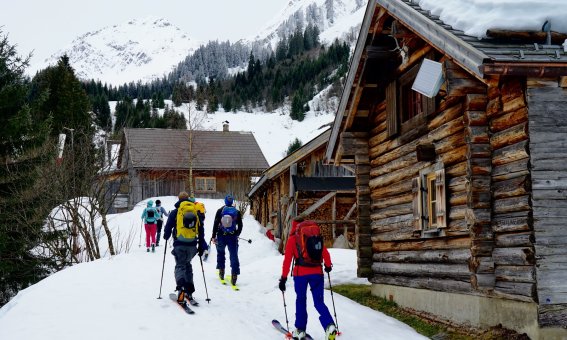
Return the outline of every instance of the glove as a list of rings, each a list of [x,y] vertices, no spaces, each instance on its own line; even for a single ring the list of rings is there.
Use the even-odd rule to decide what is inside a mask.
[[[281,277],[279,281],[279,289],[283,292],[285,292],[286,288],[286,284],[287,278],[283,277]]]
[[[332,267],[333,266],[325,266],[324,268],[325,272],[329,273],[330,271],[331,273]]]
[[[204,247],[199,246],[197,250],[198,252],[198,256],[201,257],[203,255],[204,251]]]

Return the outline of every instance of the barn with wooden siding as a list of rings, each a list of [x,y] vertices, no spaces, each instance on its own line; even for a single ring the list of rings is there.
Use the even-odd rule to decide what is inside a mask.
[[[308,219],[315,220],[321,225],[326,245],[330,247],[338,236],[343,235],[348,239],[354,240],[355,199],[354,180],[352,172],[347,168],[340,166],[328,165],[323,162],[327,142],[331,130],[327,130],[276,164],[265,171],[249,193],[251,204],[251,214],[265,227],[273,229],[275,236],[284,241],[279,245],[285,244],[291,223],[291,219],[299,213],[305,213]]]
[[[189,130],[157,129],[141,129],[125,128],[118,163],[119,171],[127,170],[127,183],[128,205],[129,209],[138,202],[149,197],[172,195],[176,196],[181,191],[189,191],[189,171],[191,162],[194,194],[202,198],[221,198],[230,192],[238,199],[244,199],[252,184],[252,177],[257,177],[269,166],[252,132],[229,131],[226,125],[224,131],[192,131],[193,143],[189,143],[191,134]],[[191,153],[188,151],[191,144]]]
[[[479,39],[454,29],[410,0],[378,0],[369,2],[326,151],[326,159],[336,165],[352,165],[356,174],[357,206],[356,243],[358,255],[358,273],[373,282],[373,293],[392,299],[402,305],[450,322],[485,327],[501,324],[536,339],[567,339],[567,181],[567,56],[560,45],[566,37],[557,33],[489,31],[487,38]],[[417,86],[419,74],[426,75],[426,63],[441,70],[424,78],[436,90],[431,97],[411,89]]]

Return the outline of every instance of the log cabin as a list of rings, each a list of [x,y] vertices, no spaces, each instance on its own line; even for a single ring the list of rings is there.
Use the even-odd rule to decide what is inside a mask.
[[[226,122],[222,131],[197,131],[166,129],[147,129],[125,128],[118,158],[118,169],[114,172],[128,178],[122,181],[121,194],[126,196],[127,202],[123,204],[129,209],[138,202],[149,197],[176,195],[181,191],[189,191],[190,166],[192,170],[192,182],[195,196],[202,198],[222,198],[228,193],[232,193],[236,199],[244,200],[253,183],[251,179],[260,175],[269,166],[252,132],[230,131]]]
[[[354,167],[356,179],[356,240],[358,275],[370,279],[373,294],[393,300],[400,305],[449,323],[484,328],[498,325],[524,333],[533,339],[567,339],[567,145],[567,55],[561,45],[566,35],[513,32],[490,30],[486,38],[467,36],[409,0],[369,0],[324,158],[330,163]]]
[[[331,247],[335,239],[341,235],[354,241],[355,198],[354,179],[353,173],[346,167],[324,164],[323,160],[325,155],[326,145],[330,135],[330,130],[328,129],[265,171],[250,191],[248,195],[251,202],[250,212],[253,217],[265,227],[273,231],[276,237],[282,240],[280,247],[282,252],[290,229],[292,218],[300,213],[304,213],[308,219],[314,220],[320,224],[326,246]]]

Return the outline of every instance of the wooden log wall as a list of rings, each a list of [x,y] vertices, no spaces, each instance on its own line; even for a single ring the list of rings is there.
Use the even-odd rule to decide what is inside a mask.
[[[490,79],[488,97],[487,115],[489,120],[490,144],[492,151],[492,218],[491,227],[494,234],[494,248],[492,252],[495,278],[494,295],[527,302],[536,300],[536,291],[535,262],[530,200],[531,184],[529,173],[528,126],[528,112],[526,102],[525,79],[510,77]]]
[[[473,210],[469,221],[479,221],[474,225],[486,225],[486,201],[489,200],[487,178],[490,173],[490,165],[486,116],[483,112],[487,104],[486,86],[456,67],[450,67],[446,72],[451,87],[438,96],[438,106],[434,114],[427,117],[427,127],[410,140],[402,136],[387,138],[385,105],[377,105],[378,110],[372,115],[369,144],[370,170],[371,221],[373,249],[372,282],[458,293],[481,294],[473,288],[470,266],[471,258],[471,235],[467,226],[467,214],[470,204]],[[440,161],[444,163],[448,206],[448,227],[444,229],[442,236],[427,237],[415,228],[412,206],[412,179],[419,176],[419,171]],[[416,146],[434,144],[436,161],[417,161]],[[489,273],[491,265],[480,260],[476,268]],[[466,183],[475,183],[472,196],[466,191],[471,187]],[[486,280],[482,277],[476,280],[482,286]]]
[[[488,294],[494,289],[495,281],[495,268],[492,254],[494,246],[494,236],[491,224],[491,174],[492,168],[491,163],[492,151],[489,142],[488,119],[486,111],[491,84],[487,86],[473,86],[465,97],[464,109],[465,137],[467,160],[465,183],[466,191],[466,207],[465,216],[466,226],[469,231],[471,239],[470,259],[469,264],[472,288]],[[445,62],[446,67],[452,69],[458,69],[458,66],[450,62]]]
[[[529,148],[532,170],[531,174],[533,215],[533,225],[535,237],[535,252],[537,280],[537,294],[539,298],[539,326],[567,326],[567,225],[565,221],[567,217],[567,142],[566,137],[567,128],[567,85],[556,79],[550,79],[546,81],[527,79],[527,102],[529,109],[529,127],[530,143]],[[526,237],[532,236],[531,232],[522,231],[523,244],[527,243]],[[518,190],[528,190],[528,184],[520,183]],[[534,276],[533,270],[527,274]],[[513,275],[517,278],[522,273]],[[533,236],[529,241],[534,242]]]
[[[344,149],[344,154],[354,156],[355,161],[356,211],[357,218],[355,228],[355,247],[357,251],[357,276],[370,278],[372,275],[372,256],[371,221],[370,217],[371,207],[371,200],[369,186],[370,175],[369,144],[369,136],[367,132],[343,132],[341,135],[341,143],[346,146]]]

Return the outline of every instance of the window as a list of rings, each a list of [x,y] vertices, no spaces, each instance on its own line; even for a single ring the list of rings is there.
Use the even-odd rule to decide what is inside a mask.
[[[196,177],[195,180],[195,190],[199,192],[215,192],[216,190],[216,178],[212,177]]]
[[[400,76],[398,80],[390,83],[386,89],[386,101],[387,121],[388,135],[393,136],[399,133],[404,134],[423,124],[427,116],[435,111],[435,97],[429,98],[416,91],[412,90],[412,86],[419,70],[420,65],[418,64]]]
[[[426,234],[440,233],[440,230],[447,227],[447,221],[445,171],[442,163],[439,162],[433,166],[427,168],[421,171],[419,176],[413,179],[412,184],[414,225],[416,230],[419,230]]]

